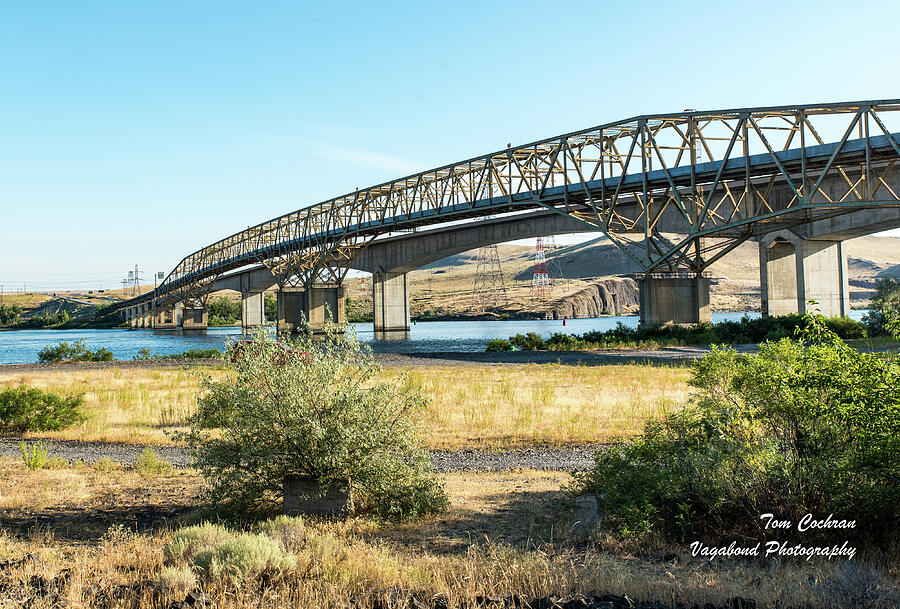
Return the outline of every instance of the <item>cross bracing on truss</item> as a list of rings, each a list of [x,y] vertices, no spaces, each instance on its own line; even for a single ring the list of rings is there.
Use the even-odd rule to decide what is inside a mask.
[[[566,215],[606,235],[648,273],[698,273],[749,237],[862,209],[900,205],[900,188],[892,171],[900,156],[900,99],[812,105],[688,112],[636,117],[509,148],[356,191],[286,214],[236,233],[185,257],[154,292],[140,298],[203,299],[207,287],[222,273],[251,264],[266,264],[281,284],[340,283],[358,251],[379,236],[423,226],[478,219],[485,216],[539,209]]]

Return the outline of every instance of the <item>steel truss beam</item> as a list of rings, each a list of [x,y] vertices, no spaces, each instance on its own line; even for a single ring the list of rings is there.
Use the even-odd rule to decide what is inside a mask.
[[[185,257],[154,292],[124,303],[149,299],[204,298],[213,279],[222,273],[254,263],[266,264],[282,285],[306,285],[318,281],[340,284],[358,251],[380,235],[423,226],[543,207],[573,218],[605,234],[647,272],[699,272],[746,239],[759,234],[854,211],[900,204],[899,188],[887,178],[900,156],[900,99],[813,105],[689,112],[638,117],[495,152],[349,193],[284,215],[236,233]],[[684,228],[675,235],[663,233],[663,224],[674,222]]]

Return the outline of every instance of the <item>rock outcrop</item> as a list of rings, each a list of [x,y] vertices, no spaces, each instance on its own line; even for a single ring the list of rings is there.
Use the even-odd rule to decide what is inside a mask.
[[[638,286],[635,280],[629,277],[615,277],[595,281],[589,286],[553,304],[545,317],[546,319],[585,318],[597,317],[605,314],[613,315],[634,314],[639,308]]]

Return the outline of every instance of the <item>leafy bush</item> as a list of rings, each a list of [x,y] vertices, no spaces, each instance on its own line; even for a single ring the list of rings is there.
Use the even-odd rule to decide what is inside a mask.
[[[48,453],[42,441],[32,445],[29,453],[29,446],[24,442],[20,442],[19,445],[23,461],[26,467],[31,470],[36,470],[41,469],[46,465]]]
[[[805,319],[797,314],[778,317],[765,317],[754,319],[745,316],[741,320],[698,324],[688,326],[674,325],[631,328],[619,322],[615,328],[604,331],[590,331],[580,335],[554,334],[545,341],[537,333],[519,334],[510,337],[509,342],[519,350],[561,350],[635,348],[656,348],[663,346],[758,343],[792,336],[797,329],[804,327]],[[861,323],[846,317],[835,317],[824,320],[828,327],[840,337],[846,339],[865,338],[867,334],[866,327]]]
[[[807,316],[798,338],[762,344],[758,354],[740,354],[730,349],[716,349],[693,366],[691,385],[697,389],[690,405],[664,420],[649,422],[640,438],[597,452],[595,469],[576,477],[575,491],[593,493],[608,512],[610,523],[624,533],[636,535],[654,532],[677,538],[698,532],[734,534],[760,526],[759,514],[770,512],[796,523],[805,513],[846,515],[857,520],[857,531],[876,535],[898,530],[900,508],[900,368],[896,363],[848,347],[827,327],[824,318]]]
[[[544,340],[536,333],[530,332],[524,335],[517,334],[509,338],[509,342],[515,347],[521,350],[543,350],[545,346]]]
[[[486,352],[502,352],[513,351],[513,345],[508,341],[504,339],[493,339],[487,343]]]
[[[192,348],[180,353],[166,354],[152,353],[148,348],[142,348],[133,358],[133,360],[155,360],[168,359],[175,360],[198,359],[220,359],[222,356],[222,351],[214,348],[206,349]]]
[[[153,476],[168,473],[172,470],[172,465],[161,458],[156,451],[150,448],[145,448],[137,458],[135,462],[135,470],[145,477]]]
[[[8,305],[0,304],[0,326],[6,326],[15,325],[19,320],[22,310],[19,305]]]
[[[240,300],[233,300],[223,296],[211,300],[207,303],[208,319],[208,325],[213,326],[224,326],[233,325],[241,320],[242,316],[242,304]]]
[[[892,330],[891,325],[896,323],[900,316],[900,279],[892,278],[879,279],[876,285],[876,292],[872,299],[871,311],[862,319],[870,336],[877,336],[890,334]]]
[[[183,437],[193,450],[197,465],[207,480],[211,500],[232,510],[245,511],[275,506],[280,500],[284,477],[291,475],[314,478],[325,488],[352,488],[356,511],[368,510],[390,517],[408,517],[444,508],[447,501],[439,482],[432,477],[430,457],[420,441],[420,423],[426,401],[418,388],[408,385],[402,377],[396,383],[374,382],[379,368],[370,354],[363,351],[353,335],[331,331],[323,341],[302,334],[291,346],[303,357],[284,357],[285,347],[260,330],[249,349],[242,341],[241,348],[229,347],[228,358],[234,362],[235,374],[220,380],[205,380],[205,391],[191,420],[191,431]],[[222,428],[218,432],[206,430],[211,426]]]
[[[29,431],[53,431],[62,429],[85,419],[79,408],[83,402],[83,395],[70,395],[62,396],[35,388],[21,386],[0,392],[0,433],[23,433]]]
[[[69,361],[75,362],[90,361],[113,361],[113,353],[104,347],[93,351],[86,348],[84,344],[83,340],[78,340],[71,344],[67,342],[62,342],[53,347],[46,347],[38,353],[38,361],[42,363],[51,363]]]

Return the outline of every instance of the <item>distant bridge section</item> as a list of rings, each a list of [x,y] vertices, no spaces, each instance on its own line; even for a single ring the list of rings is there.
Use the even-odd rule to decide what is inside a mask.
[[[702,271],[747,239],[760,240],[764,311],[803,310],[808,294],[825,296],[823,313],[846,311],[844,260],[840,240],[900,225],[900,99],[841,103],[690,112],[636,117],[484,155],[343,195],[248,228],[185,257],[155,291],[120,304],[137,326],[205,328],[205,305],[209,292],[235,283],[245,297],[246,325],[253,325],[261,313],[260,285],[279,287],[279,328],[293,330],[302,314],[316,327],[326,322],[326,307],[339,320],[344,306],[340,287],[350,267],[373,271],[376,329],[406,329],[409,324],[406,272],[440,258],[488,243],[562,232],[595,231],[605,234],[643,269],[641,304],[642,323],[688,323],[709,319],[709,286]],[[782,278],[792,268],[787,280],[765,281],[773,272]]]

